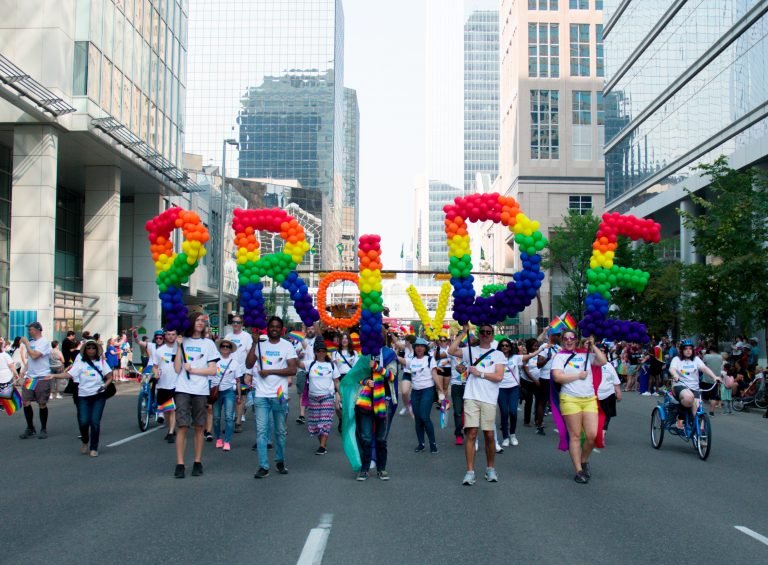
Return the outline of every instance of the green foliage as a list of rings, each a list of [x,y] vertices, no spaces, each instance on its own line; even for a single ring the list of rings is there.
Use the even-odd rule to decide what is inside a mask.
[[[682,319],[682,332],[687,335],[700,334],[712,336],[717,343],[726,331],[727,322],[733,316],[733,296],[730,290],[728,280],[721,278],[725,271],[716,266],[697,264],[683,266],[683,285],[686,291],[683,296]]]

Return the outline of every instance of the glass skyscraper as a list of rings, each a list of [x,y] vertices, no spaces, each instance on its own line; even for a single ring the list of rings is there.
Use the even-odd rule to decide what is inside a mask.
[[[607,50],[605,100],[606,141],[605,152],[607,209],[614,211],[627,211],[657,218],[672,236],[680,229],[682,243],[685,234],[676,219],[673,209],[691,206],[684,189],[699,190],[704,184],[693,169],[698,164],[713,161],[718,155],[726,155],[734,168],[765,162],[768,127],[768,86],[766,61],[768,57],[768,17],[765,13],[765,3],[757,0],[678,2],[667,0],[645,0],[638,2],[605,1],[606,22],[603,31]]]
[[[471,193],[476,173],[488,174],[493,181],[498,173],[499,122],[499,11],[474,11],[464,25],[464,192]]]
[[[186,151],[203,155],[204,163],[220,163],[223,139],[235,138],[240,144],[236,165],[239,177],[284,180],[299,180],[303,188],[316,191],[322,196],[320,208],[306,211],[322,219],[323,247],[320,251],[323,268],[339,266],[336,244],[340,241],[343,202],[344,106],[343,70],[344,20],[341,0],[218,0],[214,3],[201,0],[190,0],[189,39],[189,79]]]

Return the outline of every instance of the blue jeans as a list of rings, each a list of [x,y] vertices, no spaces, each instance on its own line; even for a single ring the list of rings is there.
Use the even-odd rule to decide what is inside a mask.
[[[366,471],[370,468],[373,452],[373,446],[375,440],[376,460],[376,466],[378,471],[383,471],[386,469],[387,457],[387,439],[392,411],[391,403],[387,401],[387,416],[383,418],[377,418],[373,412],[368,412],[356,409],[356,415],[358,430],[358,435],[361,459],[361,470]]]
[[[512,434],[516,434],[517,410],[519,401],[520,387],[516,386],[511,388],[499,388],[498,402],[501,413],[501,426],[503,438],[506,439]]]
[[[223,407],[225,424],[224,441],[229,444],[233,433],[235,414],[234,408],[235,406],[235,388],[222,391],[220,391],[217,399],[213,406],[213,422],[214,434],[217,440],[221,438],[221,413]]]
[[[97,451],[98,449],[100,433],[100,425],[104,408],[107,400],[99,395],[97,395],[83,397],[79,396],[77,401],[78,409],[78,420],[81,438],[82,443],[90,445],[90,450]]]
[[[435,439],[434,428],[431,419],[431,413],[432,407],[435,397],[435,387],[433,386],[428,388],[420,390],[412,390],[411,397],[412,406],[414,413],[417,438],[419,445],[424,445],[424,434],[425,430],[431,446],[435,445]]]
[[[254,405],[256,416],[258,459],[260,468],[269,469],[267,446],[269,442],[270,428],[274,429],[276,438],[275,453],[275,463],[284,462],[284,453],[287,433],[286,426],[286,403],[278,398],[272,398],[256,397]]]

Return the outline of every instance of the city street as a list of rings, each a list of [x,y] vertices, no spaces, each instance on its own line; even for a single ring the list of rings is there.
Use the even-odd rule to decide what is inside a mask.
[[[500,482],[492,485],[482,480],[485,459],[478,459],[478,483],[472,487],[460,486],[464,470],[463,449],[452,445],[451,428],[438,431],[439,454],[412,453],[416,442],[410,417],[397,416],[390,438],[389,483],[373,478],[364,483],[355,482],[336,433],[330,439],[328,456],[314,456],[315,443],[295,421],[295,398],[291,399],[287,458],[288,476],[273,473],[265,481],[252,479],[257,467],[251,414],[244,433],[234,436],[233,451],[225,454],[206,444],[203,477],[190,477],[191,445],[187,479],[173,479],[174,448],[162,441],[163,431],[156,429],[128,442],[109,446],[137,434],[135,384],[123,385],[105,411],[100,455],[96,460],[79,454],[73,404],[69,398],[50,402],[49,439],[17,439],[24,426],[21,411],[12,417],[0,415],[0,447],[6,484],[2,502],[7,529],[1,563],[297,563],[312,529],[324,522],[330,530],[322,562],[329,564],[378,563],[640,563],[768,563],[768,545],[735,529],[738,525],[768,537],[763,471],[768,467],[768,422],[754,412],[713,418],[713,446],[709,461],[701,462],[690,445],[667,435],[660,451],[650,448],[649,416],[656,399],[629,395],[619,406],[619,417],[612,422],[608,447],[593,456],[593,479],[587,486],[574,483],[568,456],[555,450],[556,435],[548,424],[546,437],[536,436],[533,428],[518,427],[519,445],[496,457]]]

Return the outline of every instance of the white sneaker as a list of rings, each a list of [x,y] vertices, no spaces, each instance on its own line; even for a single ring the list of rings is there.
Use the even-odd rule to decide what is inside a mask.
[[[246,422],[246,418],[244,414],[243,416],[242,414],[241,419],[240,421],[242,422]]]
[[[59,393],[56,394],[56,399],[62,399],[62,395]]]
[[[658,397],[659,395],[659,393],[658,392],[654,392],[653,391],[652,396],[654,396]]]
[[[475,476],[475,472],[473,471],[467,471],[462,482],[462,485],[466,485],[469,486],[474,485],[476,481]]]
[[[510,444],[510,439],[508,438],[504,438],[502,442],[502,447],[508,447]]]
[[[512,434],[510,438],[510,444],[513,446],[518,446],[519,443],[517,438],[515,434]]]
[[[647,391],[643,393],[642,392],[641,396],[651,396],[651,393],[648,391]]]
[[[485,473],[485,480],[489,482],[498,482],[498,476],[496,470],[493,468],[488,468]]]
[[[376,469],[376,463],[375,461],[371,461],[369,467],[370,470]]]
[[[399,411],[399,415],[405,415],[407,409],[408,408],[404,407]]]
[[[495,445],[495,449],[497,454],[499,453],[503,453],[504,450],[503,449],[497,442]]]

